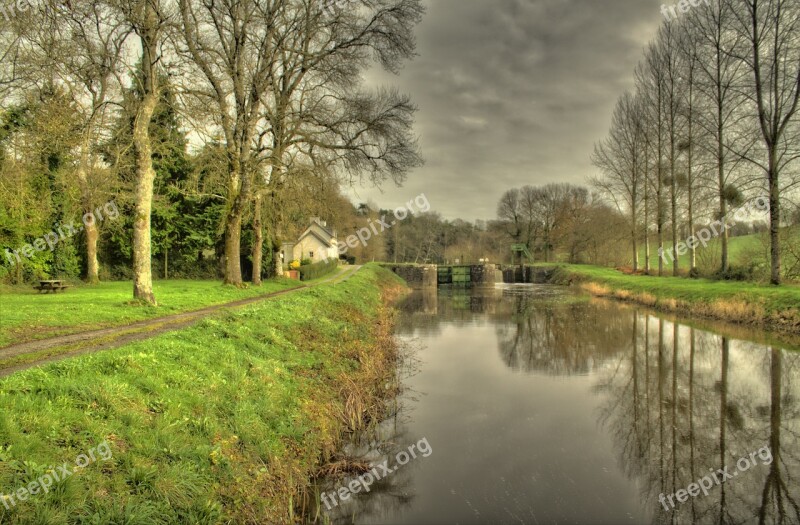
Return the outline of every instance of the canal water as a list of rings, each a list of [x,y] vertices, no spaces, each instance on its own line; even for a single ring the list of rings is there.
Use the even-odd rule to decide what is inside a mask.
[[[397,335],[409,350],[403,368],[404,389],[397,414],[383,423],[378,444],[352,451],[377,465],[386,459],[386,469],[375,469],[356,490],[344,489],[352,479],[328,481],[321,491],[339,491],[322,511],[320,522],[369,524],[722,523],[800,523],[800,353],[793,349],[750,342],[760,334],[729,336],[689,326],[631,306],[577,295],[566,288],[543,285],[501,285],[488,289],[415,292],[402,303]]]

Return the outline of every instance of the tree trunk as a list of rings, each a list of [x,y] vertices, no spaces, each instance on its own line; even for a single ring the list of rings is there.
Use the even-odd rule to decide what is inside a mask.
[[[284,273],[283,268],[283,262],[280,257],[280,251],[278,250],[273,253],[273,258],[275,266],[275,275],[278,277],[283,277]]]
[[[91,284],[95,284],[99,283],[99,265],[97,253],[97,246],[99,235],[99,231],[96,224],[94,222],[91,224],[86,224],[85,228],[86,240],[87,268],[86,281]]]
[[[631,229],[632,237],[633,263],[633,271],[637,273],[639,265],[638,246],[637,242],[636,211],[636,207],[632,205],[632,225]]]
[[[679,276],[679,267],[678,240],[679,228],[677,210],[677,180],[675,166],[676,162],[675,155],[675,147],[676,137],[675,133],[674,98],[674,85],[670,84],[670,176],[671,180],[670,189],[672,233],[672,238],[673,276]]]
[[[725,179],[724,172],[725,162],[722,107],[718,103],[717,128],[717,154],[718,176],[719,208],[720,220],[724,220],[727,214],[727,204],[725,196]],[[727,272],[729,268],[728,245],[728,235],[727,228],[723,226],[722,232],[720,233],[721,247],[721,273]]]
[[[645,271],[649,276],[651,269],[651,263],[650,259],[651,255],[650,250],[649,221],[649,197],[650,193],[649,178],[649,140],[645,146],[646,150],[645,159],[645,180],[644,195],[644,226],[645,258]]]
[[[694,240],[695,231],[694,224],[693,181],[693,105],[693,91],[694,75],[693,68],[690,72],[689,85],[688,125],[687,173],[688,197],[688,225],[690,238],[694,241],[689,243],[690,253],[690,270],[696,270],[696,246]]]
[[[149,132],[149,124],[157,103],[157,94],[149,93],[144,95],[134,123],[133,142],[136,153],[136,178],[135,205],[133,229],[133,262],[134,298],[149,304],[155,305],[156,301],[152,287],[151,248],[151,222],[152,200],[155,172],[152,163],[152,153]]]
[[[661,170],[659,165],[657,172],[658,181],[656,194],[657,200],[657,238],[659,259],[658,270],[658,275],[663,277],[664,263],[664,255],[663,248],[664,244],[663,239],[664,212],[663,199],[663,190]]]
[[[663,238],[664,213],[663,190],[662,156],[663,140],[662,134],[663,130],[662,100],[661,84],[659,80],[658,91],[658,116],[657,120],[658,124],[658,133],[656,162],[657,188],[656,194],[657,200],[657,236],[659,260],[658,269],[658,275],[663,277],[664,263],[664,253],[663,249],[664,245]]]
[[[771,263],[771,284],[776,285],[781,285],[781,261],[780,238],[780,199],[777,168],[776,155],[774,151],[769,152],[769,167],[768,180],[770,196],[769,198],[770,206],[770,241]]]
[[[168,242],[168,237],[166,241],[165,239],[164,252],[164,279],[167,280],[168,278],[168,263],[169,257],[168,253],[169,249]]]
[[[155,6],[150,2],[146,2],[144,19],[138,30],[142,46],[141,69],[142,95],[133,125],[133,145],[135,153],[135,172],[136,176],[133,230],[133,264],[134,298],[154,306],[156,302],[152,287],[151,224],[152,200],[155,175],[152,158],[152,149],[149,128],[159,98],[156,68],[158,50],[159,22]]]
[[[228,194],[234,199],[226,218],[225,237],[225,259],[224,263],[225,273],[224,283],[239,287],[243,286],[243,281],[241,267],[241,228],[243,220],[243,215],[247,205],[250,193],[247,173],[245,173],[246,167],[237,153],[233,153],[236,157],[231,159],[229,167],[231,171]]]
[[[254,238],[252,250],[252,258],[253,270],[252,283],[259,287],[262,283],[261,275],[262,271],[263,249],[263,227],[261,218],[262,204],[262,196],[258,194],[254,198],[255,204],[254,209],[253,228]]]
[[[97,284],[99,281],[99,264],[97,254],[97,245],[99,233],[95,218],[91,221],[84,221],[87,263],[86,280],[89,284]],[[90,184],[88,176],[89,166],[89,153],[90,145],[87,132],[87,137],[84,141],[79,161],[80,164],[76,173],[81,193],[82,210],[85,215],[90,215],[94,218],[92,207],[93,204],[90,189]]]
[[[240,286],[242,285],[242,277],[240,259],[240,249],[242,216],[241,211],[233,207],[227,217],[225,231],[225,284]]]
[[[671,204],[672,226],[672,244],[673,266],[673,276],[679,276],[679,256],[677,252],[678,236],[677,198],[677,193],[676,180],[674,170],[672,170],[671,193]]]

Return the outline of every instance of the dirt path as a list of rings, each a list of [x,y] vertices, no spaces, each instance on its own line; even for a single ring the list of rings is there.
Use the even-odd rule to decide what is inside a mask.
[[[41,354],[40,358],[0,369],[0,378],[25,369],[62,359],[119,347],[125,344],[151,338],[163,333],[184,328],[221,310],[240,307],[325,284],[337,284],[348,279],[359,270],[361,266],[349,266],[345,270],[311,285],[289,289],[218,305],[211,306],[196,310],[132,323],[127,325],[112,327],[16,344],[0,349],[0,360],[22,357],[31,354]]]

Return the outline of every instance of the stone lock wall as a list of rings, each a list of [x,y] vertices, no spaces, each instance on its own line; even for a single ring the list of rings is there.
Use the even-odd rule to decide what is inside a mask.
[[[437,265],[431,265],[410,266],[404,265],[387,265],[386,267],[405,280],[412,289],[417,289],[436,288],[438,284],[438,280]]]

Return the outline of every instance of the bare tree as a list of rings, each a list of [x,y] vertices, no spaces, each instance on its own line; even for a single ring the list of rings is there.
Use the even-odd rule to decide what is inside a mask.
[[[662,67],[663,59],[662,55],[663,51],[655,44],[651,43],[646,52],[644,62],[637,68],[636,75],[638,87],[642,96],[646,111],[647,134],[651,137],[647,142],[653,148],[652,152],[653,170],[648,170],[651,175],[648,182],[655,190],[656,208],[655,212],[658,253],[658,274],[662,277],[664,266],[663,248],[664,225],[666,221],[666,213],[664,199],[663,176],[664,130],[665,126],[664,111],[664,75]]]
[[[276,55],[272,40],[280,10],[289,2],[282,0],[254,1],[223,0],[219,2],[203,2],[191,0],[179,0],[182,36],[180,51],[187,64],[183,89],[187,105],[199,113],[195,127],[198,131],[208,133],[212,142],[220,136],[224,145],[227,167],[226,191],[227,209],[224,227],[225,249],[224,264],[225,284],[242,285],[241,262],[241,228],[243,215],[249,203],[254,173],[253,165],[253,146],[265,99],[272,82],[271,74]]]
[[[655,44],[661,49],[659,54],[663,75],[663,96],[664,111],[668,136],[667,164],[669,171],[668,177],[670,194],[671,233],[672,241],[671,255],[673,270],[673,277],[679,275],[680,258],[677,252],[678,247],[679,223],[678,200],[678,178],[676,168],[677,153],[682,123],[679,117],[680,105],[680,91],[684,88],[681,76],[682,65],[681,61],[682,55],[678,52],[679,46],[679,33],[675,22],[670,22],[662,25]]]
[[[520,197],[520,190],[517,188],[512,188],[504,193],[498,204],[497,213],[498,218],[506,224],[506,231],[515,242],[521,242],[525,227],[523,214],[521,210]]]
[[[423,13],[418,0],[388,0],[352,2],[359,5],[326,9],[321,3],[309,0],[232,1],[200,4],[191,0],[180,0],[186,54],[204,85],[188,91],[199,105],[213,104],[212,120],[224,139],[229,163],[228,206],[225,229],[225,282],[241,285],[240,236],[243,214],[250,201],[258,162],[269,162],[265,184],[278,185],[288,174],[286,156],[302,156],[314,160],[321,150],[339,151],[351,173],[363,169],[386,173],[401,173],[418,159],[415,149],[404,148],[397,130],[379,119],[379,125],[359,128],[359,124],[374,123],[376,115],[403,114],[399,120],[410,125],[407,99],[381,107],[387,97],[373,96],[371,105],[364,105],[364,97],[352,95],[361,73],[374,56],[388,70],[396,71],[402,61],[412,56],[415,44],[410,31]],[[350,111],[329,112],[331,105]]]
[[[789,164],[797,160],[800,155],[797,145],[797,113],[800,101],[800,4],[795,0],[740,0],[741,9],[736,11],[740,31],[747,37],[748,53],[740,56],[753,82],[745,92],[756,108],[755,117],[762,140],[766,158],[762,160],[753,155],[746,157],[754,164],[760,167],[766,175],[770,206],[770,230],[771,282],[776,285],[781,284],[781,249],[780,242],[781,208],[780,190],[781,176]]]
[[[686,122],[686,131],[685,138],[679,144],[679,155],[685,153],[686,157],[687,219],[688,232],[691,239],[695,238],[696,199],[697,195],[696,156],[696,143],[702,139],[695,133],[697,104],[696,97],[697,69],[700,65],[699,56],[699,43],[692,33],[688,24],[684,24],[680,29],[678,48],[683,57],[683,71],[685,86],[681,103],[681,112]],[[690,258],[690,270],[695,271],[697,266],[696,249],[696,242],[689,242]]]
[[[596,145],[592,160],[594,165],[603,172],[604,177],[593,179],[593,184],[614,202],[618,210],[628,214],[631,240],[633,269],[638,272],[639,266],[638,229],[639,221],[639,204],[642,197],[641,192],[644,181],[644,160],[645,146],[641,102],[630,93],[626,91],[617,103],[613,116],[609,136],[602,142]]]
[[[713,138],[709,152],[713,157],[716,177],[710,181],[716,194],[718,218],[726,217],[728,211],[728,205],[736,186],[732,186],[735,164],[729,154],[734,142],[734,128],[743,100],[741,92],[737,89],[743,70],[735,55],[741,47],[742,39],[741,34],[730,29],[734,14],[734,0],[715,0],[710,3],[702,4],[687,18],[687,36],[697,43],[698,62],[696,84],[702,107],[694,121]],[[730,266],[727,228],[720,231],[721,251],[720,270],[725,273]]]

